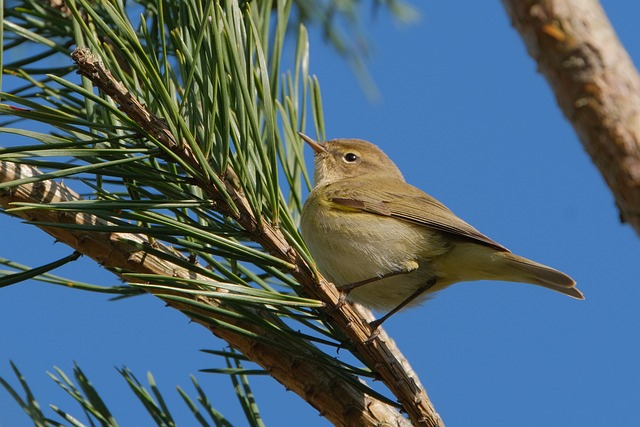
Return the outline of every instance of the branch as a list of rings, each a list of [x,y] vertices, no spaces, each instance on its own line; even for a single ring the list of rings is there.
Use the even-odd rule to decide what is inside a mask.
[[[629,222],[640,236],[640,78],[637,71],[597,0],[502,0],[515,28],[523,38],[529,53],[538,64],[538,68],[548,81],[565,116],[572,124],[583,145],[600,171],[614,195],[623,222]]]
[[[352,304],[342,304],[339,291],[304,261],[300,254],[289,243],[281,231],[263,220],[256,218],[245,195],[228,180],[224,180],[227,192],[236,206],[229,206],[226,198],[219,193],[214,182],[206,181],[197,182],[198,186],[216,202],[216,206],[221,212],[237,221],[252,237],[259,244],[273,255],[290,263],[292,267],[289,272],[301,285],[306,295],[323,302],[332,321],[347,336],[355,350],[376,373],[397,398],[415,426],[439,427],[444,425],[415,374],[409,369],[404,369],[408,364],[395,345],[384,332],[371,340],[372,331],[367,320],[361,316]],[[179,155],[196,170],[201,169],[196,158],[185,144],[178,143],[162,120],[154,116],[129,93],[122,83],[116,81],[100,60],[86,48],[78,48],[71,54],[79,69],[79,73],[89,78],[93,84],[112,98],[126,115],[133,119],[147,132],[163,144],[165,148]]]

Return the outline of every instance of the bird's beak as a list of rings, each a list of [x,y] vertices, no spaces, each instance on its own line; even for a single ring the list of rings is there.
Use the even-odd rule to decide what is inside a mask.
[[[316,154],[326,152],[326,148],[325,148],[324,144],[317,142],[308,136],[302,133],[303,132],[298,132],[298,135],[308,144],[309,144]]]

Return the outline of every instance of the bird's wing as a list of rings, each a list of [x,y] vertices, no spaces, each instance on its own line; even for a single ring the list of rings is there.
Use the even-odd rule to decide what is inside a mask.
[[[325,196],[336,208],[360,211],[385,216],[396,218],[461,237],[471,239],[499,250],[509,252],[506,248],[484,235],[451,212],[447,207],[432,197],[415,187],[403,182],[393,186],[393,192],[384,189],[389,187],[389,182],[380,180],[380,185],[375,185],[375,180],[344,179],[327,185],[324,190]]]

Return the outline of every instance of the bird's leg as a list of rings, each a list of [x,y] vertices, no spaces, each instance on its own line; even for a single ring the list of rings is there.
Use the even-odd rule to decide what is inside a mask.
[[[419,266],[416,261],[407,261],[401,269],[389,272],[382,275],[356,282],[352,283],[339,287],[339,290],[343,292],[343,295],[347,296],[351,291],[364,285],[378,281],[386,278],[391,277],[402,274],[406,274],[416,270]]]
[[[373,339],[377,334],[377,330],[380,325],[390,317],[406,306],[418,297],[429,289],[435,284],[437,279],[433,277],[422,286],[415,291],[411,294],[403,301],[397,306],[382,317],[374,321],[369,324],[374,330]]]
[[[419,264],[414,260],[405,262],[401,269],[389,272],[382,275],[338,287],[340,294],[339,300],[329,314],[338,309],[346,302],[346,299],[350,292],[357,288],[386,278],[409,273],[419,268]],[[433,285],[431,284],[427,284],[419,289],[392,311],[380,319],[370,323],[375,331],[382,322],[409,303],[419,295]],[[377,336],[377,331],[368,339],[371,340]]]

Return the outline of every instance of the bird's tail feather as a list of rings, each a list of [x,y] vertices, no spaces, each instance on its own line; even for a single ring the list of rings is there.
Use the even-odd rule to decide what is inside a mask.
[[[507,268],[502,269],[503,274],[510,270],[512,277],[503,277],[502,280],[528,283],[542,286],[555,291],[560,292],[577,299],[583,300],[584,296],[576,287],[576,282],[569,276],[557,270],[508,252],[502,252],[501,256],[506,264]]]

